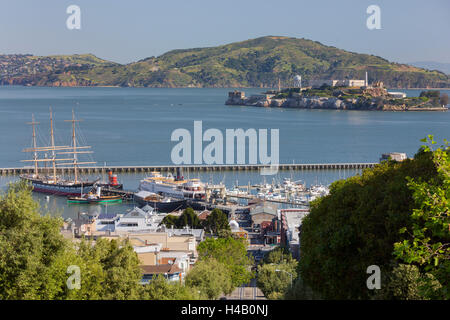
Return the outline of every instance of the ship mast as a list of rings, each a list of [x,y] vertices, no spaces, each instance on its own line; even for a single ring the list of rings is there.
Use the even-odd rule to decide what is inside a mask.
[[[72,108],[72,120],[64,120],[67,122],[72,122],[72,139],[73,155],[74,175],[74,182],[77,183],[78,181],[77,158],[77,150],[76,141],[75,128],[75,124],[76,122],[80,122],[82,120],[76,120],[75,118],[74,111]]]
[[[52,110],[50,106],[50,115],[51,141],[52,154],[53,174],[53,179],[56,183],[57,176],[56,175],[56,158],[55,149],[54,136],[53,123]]]
[[[59,152],[59,154],[68,154],[72,153],[73,155],[74,177],[74,182],[77,183],[78,181],[78,165],[83,164],[94,164],[97,162],[78,162],[77,155],[77,154],[82,153],[92,153],[92,151],[78,151],[76,150],[83,149],[88,149],[92,147],[90,146],[84,146],[78,147],[77,144],[76,136],[75,127],[76,122],[81,122],[82,120],[81,119],[77,120],[75,119],[74,110],[72,110],[72,119],[70,120],[63,120],[67,122],[72,122],[72,148],[70,148],[74,151],[66,152]]]
[[[39,122],[35,122],[34,115],[32,117],[32,122],[27,123],[32,125],[33,131],[33,147],[24,149],[23,152],[33,152],[34,156],[33,160],[21,160],[24,162],[33,161],[34,163],[35,169],[34,169],[36,177],[38,176],[38,162],[47,162],[51,161],[53,164],[53,178],[56,183],[57,178],[56,171],[56,163],[60,161],[68,161],[72,162],[74,166],[75,178],[75,182],[79,181],[78,180],[78,165],[83,164],[93,164],[97,162],[79,162],[76,155],[79,153],[92,153],[92,151],[77,151],[83,149],[88,149],[92,147],[88,146],[84,146],[78,147],[76,142],[75,127],[75,123],[83,120],[76,120],[72,109],[72,120],[64,120],[67,121],[72,122],[72,146],[55,146],[53,124],[53,119],[52,110],[50,107],[50,123],[51,145],[43,147],[37,147],[36,139],[36,135],[35,124],[39,124]],[[52,152],[52,159],[38,159],[38,152],[48,152],[50,151]],[[57,158],[57,154],[72,154],[75,156],[72,158]],[[67,150],[73,150],[71,151],[65,151]]]
[[[33,162],[34,160],[34,165],[35,169],[34,169],[36,177],[38,176],[38,160],[37,151],[36,136],[35,125],[38,124],[39,124],[39,122],[35,122],[34,114],[32,114],[32,122],[28,122],[28,124],[32,125],[32,134],[34,153],[34,157]]]

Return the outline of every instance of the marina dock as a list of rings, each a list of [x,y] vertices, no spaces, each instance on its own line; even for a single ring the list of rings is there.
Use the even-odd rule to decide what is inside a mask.
[[[88,174],[105,173],[109,171],[116,173],[143,173],[156,171],[161,172],[173,172],[180,168],[193,172],[224,171],[256,171],[265,168],[269,168],[269,166],[261,164],[237,164],[227,165],[185,165],[181,166],[169,165],[139,166],[94,166],[78,167],[77,169],[79,173]],[[348,169],[361,169],[370,168],[376,165],[378,163],[332,163],[310,164],[279,164],[277,169],[281,171],[292,170],[325,170]],[[14,168],[0,168],[0,175],[18,175],[28,173],[32,173],[34,169],[33,167],[18,167]],[[56,170],[58,174],[69,174],[73,172],[73,167],[57,167]],[[39,168],[40,172],[45,172],[45,170],[50,170],[50,168],[44,169],[46,168]]]

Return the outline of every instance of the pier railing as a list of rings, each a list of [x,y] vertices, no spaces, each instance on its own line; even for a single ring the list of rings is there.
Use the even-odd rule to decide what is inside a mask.
[[[162,172],[175,172],[177,168],[181,168],[185,171],[193,172],[208,171],[256,171],[269,166],[261,164],[239,164],[227,165],[184,165],[180,166],[170,165],[133,166],[100,166],[78,167],[78,172],[86,174],[104,173],[111,171],[114,173],[143,173],[155,171]],[[370,168],[376,165],[378,163],[333,163],[311,164],[279,164],[277,169],[281,171],[292,170],[320,170],[353,169],[361,169]],[[0,168],[0,175],[16,175],[34,172],[34,168],[28,167],[22,167],[18,168]],[[56,170],[58,174],[68,174],[73,172],[73,167],[57,167]],[[47,168],[39,168],[40,172],[44,173],[50,169]]]

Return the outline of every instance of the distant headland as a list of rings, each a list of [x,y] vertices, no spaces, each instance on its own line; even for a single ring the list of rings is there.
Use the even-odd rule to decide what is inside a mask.
[[[299,73],[306,80],[329,79],[354,79],[363,78],[365,71],[369,71],[371,82],[381,80],[388,88],[450,88],[449,75],[435,70],[429,70],[405,64],[394,63],[375,55],[354,53],[306,39],[275,36],[267,36],[254,39],[213,47],[173,50],[156,57],[151,57],[128,64],[121,64],[101,59],[91,54],[40,56],[18,54],[0,55],[0,85],[51,86],[109,86],[132,87],[222,87],[226,88],[249,87],[275,88],[280,80],[283,87],[292,87],[291,79]]]

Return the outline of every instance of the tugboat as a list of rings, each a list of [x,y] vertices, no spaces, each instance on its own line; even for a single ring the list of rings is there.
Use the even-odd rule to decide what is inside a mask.
[[[33,146],[22,151],[33,153],[33,160],[22,160],[26,162],[29,161],[34,162],[34,172],[29,174],[24,174],[20,175],[20,179],[30,182],[35,192],[67,196],[75,196],[81,194],[82,190],[86,192],[90,192],[97,181],[84,181],[79,178],[78,173],[78,166],[85,164],[93,164],[96,162],[79,162],[77,158],[77,154],[83,154],[92,153],[92,151],[85,151],[91,146],[78,146],[75,131],[75,123],[82,120],[76,120],[72,110],[72,120],[64,120],[72,123],[72,146],[55,146],[54,140],[52,112],[50,108],[50,134],[51,146],[37,147],[36,138],[36,130],[35,125],[40,123],[35,121],[34,115],[32,115],[32,122],[28,123],[32,126],[32,136]],[[74,175],[74,179],[67,179],[57,176],[56,171],[57,163],[61,163],[68,169],[73,167]],[[49,169],[45,168],[46,174],[39,172],[38,163],[45,163],[52,162],[52,175]],[[73,158],[56,158],[61,154],[73,154]],[[38,153],[45,153],[46,157],[39,159]],[[47,157],[47,153],[50,153],[50,158]]]
[[[97,193],[95,194],[91,192],[91,193],[77,197],[68,197],[67,202],[69,204],[89,204],[110,203],[121,203],[123,198],[119,195],[107,196],[101,195],[101,187],[97,187]]]
[[[113,174],[112,175],[112,171],[108,171],[108,180],[107,184],[106,182],[97,183],[97,186],[104,187],[102,188],[107,188],[119,190],[123,190],[123,184],[119,183],[118,182],[117,175]]]

